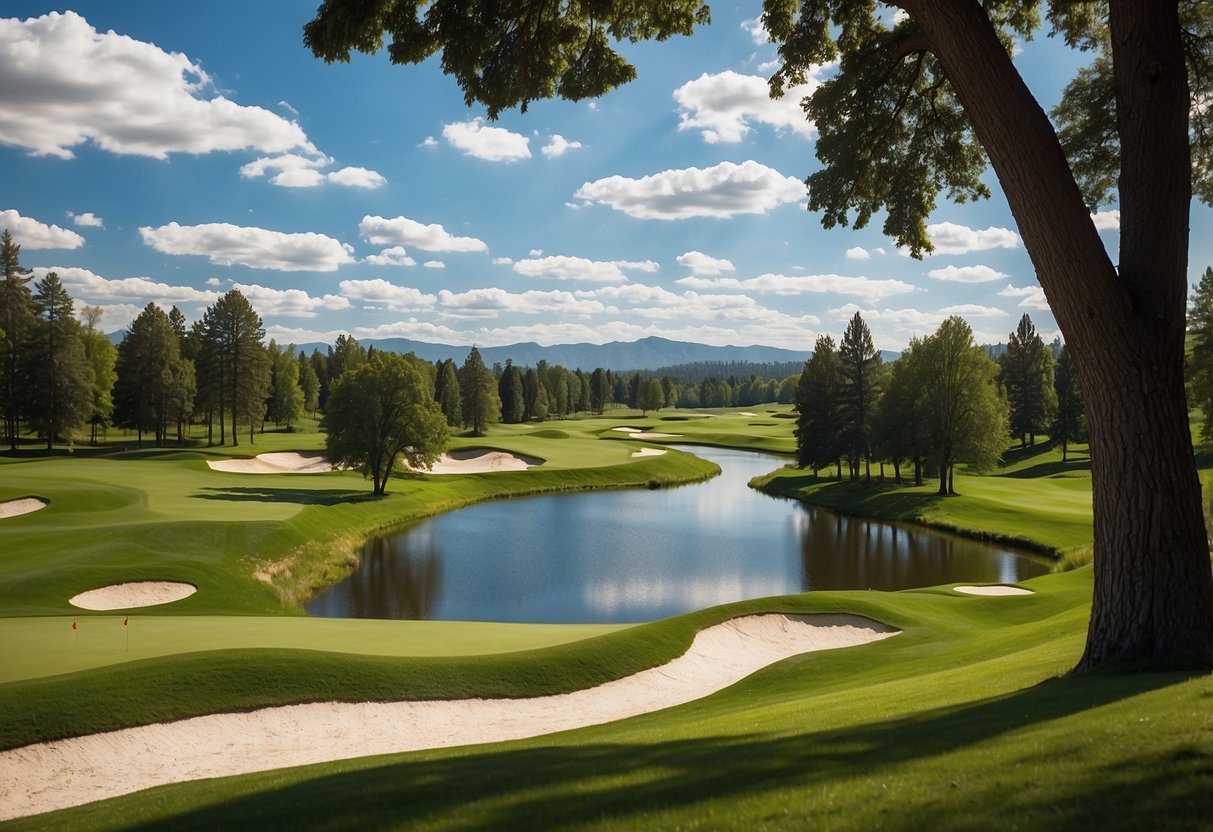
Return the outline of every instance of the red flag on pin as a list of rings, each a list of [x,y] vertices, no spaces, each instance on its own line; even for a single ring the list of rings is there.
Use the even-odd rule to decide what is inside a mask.
[[[77,622],[74,618],[71,627],[72,625],[72,630],[75,631],[77,630]]]
[[[128,617],[124,617],[123,624],[124,628],[128,626],[129,619],[129,615]]]

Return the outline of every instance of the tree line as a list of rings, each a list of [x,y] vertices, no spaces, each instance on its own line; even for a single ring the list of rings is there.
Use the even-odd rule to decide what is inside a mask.
[[[949,316],[931,336],[912,339],[898,359],[886,365],[874,346],[869,328],[858,311],[850,320],[837,346],[830,335],[821,335],[798,380],[795,400],[797,422],[795,430],[798,466],[815,471],[833,466],[838,479],[842,479],[844,460],[851,479],[871,478],[871,463],[892,464],[895,482],[902,482],[902,465],[911,466],[915,485],[922,485],[926,471],[939,477],[939,494],[954,494],[954,469],[958,462],[980,471],[994,468],[1012,436],[1025,446],[1034,445],[1038,434],[1048,434],[1053,443],[1062,447],[1064,461],[1069,443],[1086,439],[1082,396],[1068,351],[1063,346],[1057,361],[1025,313],[998,362],[974,341],[972,330],[961,317]]]

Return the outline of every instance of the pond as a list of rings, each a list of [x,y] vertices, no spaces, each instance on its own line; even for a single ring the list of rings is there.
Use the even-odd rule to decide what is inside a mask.
[[[821,589],[900,589],[954,582],[1013,582],[1047,572],[1046,564],[1012,549],[911,526],[847,517],[792,501],[767,496],[747,487],[750,479],[783,465],[784,459],[751,452],[700,447],[684,449],[720,464],[723,474],[704,483],[662,490],[616,490],[510,499],[475,505],[429,519],[367,543],[358,569],[306,605],[313,616],[563,623],[606,623],[650,620],[735,600]]]

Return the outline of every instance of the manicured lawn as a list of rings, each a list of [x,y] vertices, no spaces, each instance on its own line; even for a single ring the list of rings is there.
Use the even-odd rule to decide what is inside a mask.
[[[549,490],[646,485],[704,477],[712,467],[682,453],[632,460],[639,447],[695,442],[778,452],[792,450],[788,408],[764,406],[713,413],[622,413],[529,426],[499,426],[486,438],[458,437],[452,446],[497,448],[542,458],[546,465],[530,471],[453,477],[411,475],[393,480],[386,500],[368,500],[369,486],[354,474],[257,476],[214,473],[204,463],[230,449],[0,461],[0,499],[30,495],[50,497],[51,507],[0,524],[0,747],[198,714],[305,701],[538,695],[582,688],[662,663],[684,651],[696,630],[735,615],[764,611],[843,611],[867,615],[903,629],[896,639],[788,659],[704,700],[625,721],[525,741],[369,758],[170,786],[5,825],[14,829],[665,829],[1207,829],[1213,800],[1213,678],[1206,673],[1067,677],[1082,650],[1092,578],[1086,567],[1026,581],[1034,596],[1001,598],[968,597],[944,587],[900,592],[823,592],[742,602],[634,627],[318,620],[296,615],[290,601],[343,574],[359,541],[374,530],[482,499]],[[1090,544],[1090,475],[1084,453],[1065,464],[1053,450],[1010,452],[1006,466],[989,478],[957,473],[958,497],[938,498],[933,488],[836,483],[793,469],[777,470],[762,487],[859,514],[920,521],[1071,552]],[[80,589],[139,577],[189,580],[201,588],[191,599],[131,616],[129,653],[118,614],[72,611],[65,599]],[[240,453],[319,448],[318,433],[266,434]],[[617,426],[680,434],[673,439],[631,440]],[[253,574],[273,565],[293,573],[271,588]]]

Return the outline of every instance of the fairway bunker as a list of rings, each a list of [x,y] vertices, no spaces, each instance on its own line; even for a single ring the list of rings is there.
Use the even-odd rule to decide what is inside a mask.
[[[973,586],[953,586],[954,591],[965,594],[979,596],[990,596],[995,597],[1031,595],[1035,593],[1030,590],[1015,586],[1001,585]]]
[[[650,448],[642,448],[642,449],[635,451],[630,456],[634,458],[659,456],[668,452],[664,449]]]
[[[33,497],[27,497],[0,502],[0,519],[9,518],[26,514],[45,508],[49,504],[44,500]]]
[[[426,473],[437,474],[453,474],[486,473],[498,471],[520,471],[543,464],[544,460],[532,457],[491,449],[478,448],[456,450],[443,454]]]
[[[265,474],[280,474],[327,473],[334,469],[322,455],[305,455],[292,452],[263,453],[252,459],[231,459],[212,461],[208,460],[207,465],[213,470],[232,473]]]
[[[70,604],[79,608],[94,611],[109,611],[161,605],[181,600],[192,595],[197,591],[197,587],[190,583],[169,581],[140,581],[115,584],[83,592],[69,599]]]
[[[675,434],[647,431],[632,427],[623,426],[612,428],[613,431],[625,433],[632,439],[650,440],[654,439],[675,438],[682,436],[679,434]]]
[[[698,632],[685,654],[663,665],[594,687],[570,693],[523,699],[477,699],[383,703],[314,703],[200,717],[27,746],[0,752],[0,821],[88,803],[165,784],[374,755],[520,739],[614,721],[686,703],[724,689],[768,665],[802,653],[867,644],[898,634],[898,630],[862,616],[843,614],[799,615],[765,614],[735,618]]]

